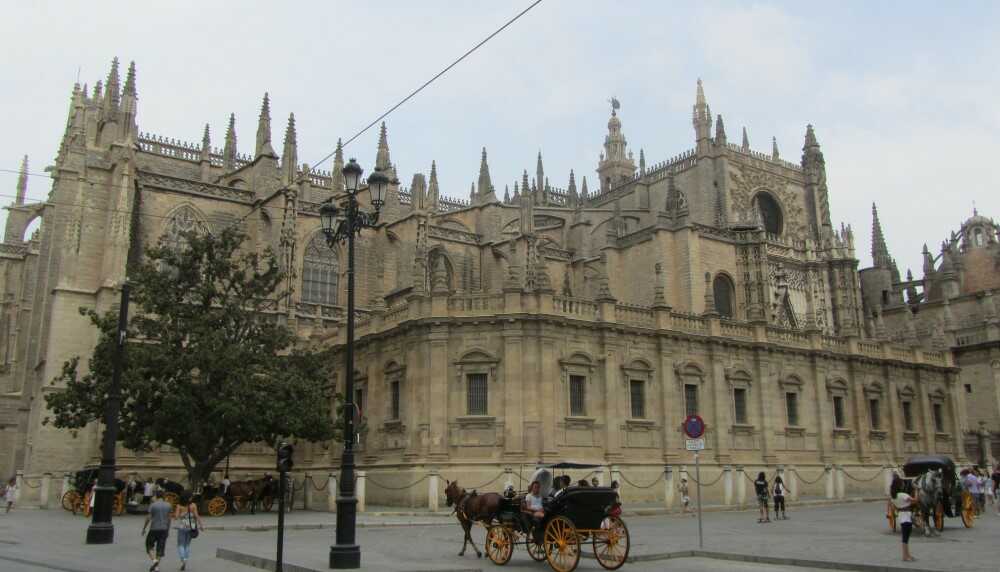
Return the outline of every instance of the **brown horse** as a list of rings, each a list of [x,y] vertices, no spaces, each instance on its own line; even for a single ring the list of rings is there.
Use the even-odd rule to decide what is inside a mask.
[[[463,547],[458,556],[464,556],[467,544],[471,544],[478,557],[482,557],[481,553],[474,543],[470,533],[473,523],[478,521],[488,525],[493,521],[499,510],[502,500],[501,494],[493,493],[478,494],[474,491],[470,493],[459,487],[457,481],[446,481],[447,485],[445,490],[446,504],[453,507],[457,518],[464,531]]]
[[[234,500],[234,506],[237,498],[244,499],[248,502],[251,514],[255,514],[256,508],[259,501],[266,495],[271,493],[272,485],[274,485],[273,479],[262,479],[232,482],[229,488],[229,494]]]

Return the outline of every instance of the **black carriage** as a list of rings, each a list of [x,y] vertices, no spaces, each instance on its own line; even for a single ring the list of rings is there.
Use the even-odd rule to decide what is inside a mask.
[[[91,516],[91,497],[94,493],[93,486],[99,475],[99,467],[87,467],[74,473],[71,483],[72,488],[62,495],[61,502],[63,508],[75,514],[79,513],[87,517]],[[114,479],[115,493],[112,506],[114,515],[119,516],[125,512],[125,490],[126,484],[122,479]]]
[[[630,545],[629,531],[621,517],[621,507],[617,492],[609,487],[571,486],[552,494],[552,469],[594,469],[600,466],[575,463],[560,463],[545,466],[536,471],[532,478],[541,484],[545,516],[539,525],[540,530],[534,531],[531,519],[520,511],[524,494],[506,494],[496,521],[487,528],[486,543],[486,554],[495,564],[502,565],[510,561],[515,545],[523,545],[532,559],[538,561],[547,560],[551,568],[557,572],[571,572],[577,567],[584,543],[591,542],[596,561],[607,570],[616,570],[624,564],[628,556]]]
[[[970,529],[975,523],[975,504],[970,494],[962,489],[955,464],[949,457],[937,455],[918,455],[909,459],[903,467],[904,478],[902,482],[903,491],[914,496],[915,480],[930,471],[940,471],[942,476],[942,496],[933,508],[933,513],[927,516],[927,522],[933,525],[937,531],[943,530],[945,517],[960,517],[964,526]],[[890,498],[887,508],[887,518],[891,529],[895,531],[897,523],[897,509]],[[914,513],[914,523],[918,526],[925,520],[918,507]],[[891,494],[895,495],[897,491],[892,489]]]

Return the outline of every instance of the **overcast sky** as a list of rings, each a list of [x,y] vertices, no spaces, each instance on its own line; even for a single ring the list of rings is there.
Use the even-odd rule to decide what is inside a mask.
[[[731,142],[746,125],[753,149],[768,152],[774,135],[784,159],[799,162],[806,123],[813,123],[826,157],[833,219],[854,225],[862,267],[870,264],[871,201],[877,201],[890,250],[903,272],[910,266],[919,275],[923,242],[933,249],[978,206],[980,213],[1000,218],[1000,200],[993,167],[1000,156],[997,134],[1000,129],[1000,9],[993,2],[634,2],[546,0],[387,119],[390,149],[404,185],[436,159],[444,195],[465,198],[478,175],[480,149],[487,146],[493,182],[500,194],[526,167],[532,175],[539,149],[552,185],[566,187],[570,168],[596,186],[594,171],[606,129],[609,96],[620,98],[623,130],[637,157],[641,146],[650,165],[693,147],[691,115],[696,79],[702,77],[712,113],[722,114]],[[16,169],[26,152],[36,174],[53,161],[63,130],[74,80],[91,85],[106,77],[111,57],[137,62],[140,130],[198,143],[205,122],[211,125],[214,145],[220,146],[229,112],[236,112],[240,152],[252,152],[261,96],[271,92],[275,148],[279,149],[288,112],[296,113],[300,161],[313,164],[332,150],[338,136],[346,139],[531,2],[513,2],[209,2],[23,2],[7,4],[0,27],[1,168]],[[345,151],[369,168],[374,161],[378,129],[371,129]],[[17,175],[0,172],[0,201],[12,201]],[[44,199],[51,181],[32,176],[28,198]]]

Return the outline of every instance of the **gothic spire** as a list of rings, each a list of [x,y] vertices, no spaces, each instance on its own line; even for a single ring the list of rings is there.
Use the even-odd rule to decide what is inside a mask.
[[[889,269],[892,265],[892,260],[889,254],[878,215],[877,208],[873,201],[872,208],[872,214],[873,218],[872,229],[872,251],[873,266],[879,268],[884,268]]]
[[[259,121],[256,140],[255,155],[255,159],[261,156],[266,155],[276,158],[276,155],[271,144],[271,121],[269,95],[265,92],[259,117]]]
[[[726,145],[727,141],[722,115],[718,114],[716,122],[715,141],[717,145],[724,146]]]
[[[641,174],[645,174],[646,170],[646,165],[644,153],[644,149],[640,148],[639,166],[639,170]]]
[[[235,170],[236,166],[237,148],[237,141],[235,129],[235,114],[231,113],[226,133],[223,154],[223,167],[225,171],[230,171]]]
[[[433,159],[430,172],[427,196],[427,208],[433,212],[437,210],[440,193],[436,167],[436,163]]]
[[[742,142],[741,147],[743,151],[749,151],[750,147],[747,131],[745,125],[742,129]]]
[[[805,150],[812,148],[820,148],[814,132],[812,124],[807,124],[807,132],[806,130],[804,149]]]
[[[698,78],[696,88],[696,101],[693,107],[693,125],[696,132],[696,141],[707,141],[711,136],[710,132],[712,119],[705,95],[701,79]]]
[[[505,185],[505,189],[504,198],[503,200],[504,204],[509,204],[511,199],[509,189],[509,185]]]
[[[16,190],[16,200],[15,204],[20,205],[24,205],[27,189],[28,167],[28,156],[24,155],[21,165],[18,178]]]
[[[202,143],[200,153],[200,161],[207,162],[210,160],[211,147],[210,130],[209,124],[207,122],[203,132]]]
[[[569,177],[569,181],[567,191],[567,196],[568,206],[576,208],[579,204],[579,198],[576,184],[574,171],[571,169]]]
[[[335,194],[345,189],[343,175],[344,159],[342,142],[339,137],[335,151],[333,166],[331,174],[332,184],[332,189]]]
[[[375,167],[376,170],[381,170],[384,172],[388,172],[392,168],[387,140],[387,130],[385,122],[381,122],[380,131]]]
[[[540,188],[545,180],[544,176],[544,172],[542,160],[542,154],[540,150],[539,150],[537,158],[536,173],[536,182]]]
[[[282,169],[286,185],[291,185],[295,179],[297,167],[297,135],[295,125],[294,113],[290,113],[285,133],[284,143],[282,157]]]
[[[772,160],[777,162],[780,158],[779,152],[776,140],[776,137],[772,137]]]
[[[481,162],[477,187],[479,192],[474,198],[474,202],[492,202],[496,200],[490,175],[487,160],[487,152],[485,147],[482,148]]]
[[[581,186],[581,200],[587,200],[589,197],[587,182],[586,176],[583,176]]]
[[[117,57],[114,57],[111,68],[109,72],[105,88],[104,110],[106,113],[117,111],[120,103],[120,86],[119,61]]]
[[[124,95],[134,98],[137,96],[136,85],[136,71],[135,62],[131,60],[127,73],[123,91]]]

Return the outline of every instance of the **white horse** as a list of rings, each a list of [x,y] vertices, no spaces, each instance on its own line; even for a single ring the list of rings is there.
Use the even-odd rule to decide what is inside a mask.
[[[934,526],[934,516],[939,503],[943,502],[944,493],[943,486],[943,478],[941,469],[928,471],[917,478],[914,483],[914,491],[916,495],[917,504],[920,509],[920,516],[923,522],[924,536],[938,535]]]

